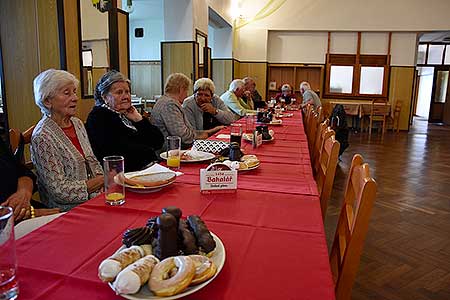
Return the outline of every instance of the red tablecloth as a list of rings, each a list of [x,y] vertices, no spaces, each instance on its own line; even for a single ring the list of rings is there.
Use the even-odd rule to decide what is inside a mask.
[[[220,237],[226,248],[226,262],[220,274],[208,286],[186,298],[189,299],[334,299],[334,290],[330,270],[317,190],[312,177],[306,140],[299,112],[294,118],[284,119],[283,126],[274,127],[276,140],[255,150],[248,145],[244,146],[248,153],[256,153],[262,162],[258,169],[239,173],[238,192],[221,194],[201,194],[199,188],[199,169],[206,164],[183,164],[181,170],[185,175],[179,177],[175,183],[159,191],[148,194],[127,193],[127,202],[121,207],[110,207],[105,205],[102,196],[93,199],[19,240],[17,246],[19,269],[20,299],[119,299],[112,290],[97,278],[97,268],[100,262],[121,246],[121,235],[126,229],[143,226],[148,218],[159,214],[163,206],[174,205],[182,208],[184,216],[198,214],[205,220],[210,230]]]

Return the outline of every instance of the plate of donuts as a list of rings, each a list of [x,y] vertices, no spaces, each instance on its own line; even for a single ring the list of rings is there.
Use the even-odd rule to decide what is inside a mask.
[[[124,298],[134,300],[151,300],[162,299],[166,300],[175,299],[181,298],[194,293],[203,288],[213,281],[221,271],[224,265],[226,257],[226,254],[223,242],[222,242],[218,236],[211,232],[212,237],[216,243],[216,247],[209,257],[210,261],[212,261],[216,267],[216,270],[214,275],[206,281],[196,285],[190,286],[182,291],[183,292],[170,296],[157,296],[149,289],[148,284],[144,284],[137,293],[133,294],[118,294]],[[108,282],[109,286],[115,291],[114,284],[113,282]],[[175,257],[169,257],[175,259],[185,257],[183,256],[177,256]],[[123,246],[116,251],[118,252],[127,247]],[[177,268],[181,269],[180,266],[176,265]],[[196,255],[194,256],[200,257],[200,255]]]
[[[98,268],[98,276],[103,282],[107,283],[116,294],[128,299],[146,300],[151,299],[176,299],[193,293],[209,284],[220,272],[224,265],[226,256],[224,245],[218,236],[209,231],[205,222],[197,215],[190,215],[184,218],[180,208],[173,206],[168,206],[163,208],[160,215],[150,217],[144,227],[129,228],[122,234],[122,242],[123,246],[101,262]]]

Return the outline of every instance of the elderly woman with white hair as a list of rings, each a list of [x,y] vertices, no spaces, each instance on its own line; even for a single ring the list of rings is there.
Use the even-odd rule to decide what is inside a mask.
[[[302,93],[303,99],[302,107],[307,106],[305,105],[310,104],[314,106],[314,110],[321,106],[321,102],[319,97],[311,88],[309,83],[305,81],[303,81],[300,85],[300,92]]]
[[[230,124],[238,119],[234,113],[230,111],[221,99],[215,94],[215,86],[212,80],[208,78],[199,78],[194,85],[194,94],[184,100],[182,105],[187,119],[196,130],[204,130],[211,129],[217,126],[226,125]]]
[[[98,160],[102,161],[105,156],[120,155],[125,158],[125,171],[135,171],[143,169],[149,164],[158,160],[155,151],[161,148],[164,142],[163,135],[156,126],[152,125],[150,121],[146,117],[141,115],[131,103],[131,81],[118,71],[113,70],[104,74],[97,83],[94,96],[95,100],[95,105],[87,117],[86,128],[94,152]]]
[[[286,83],[287,84],[283,84],[281,88],[281,93],[277,94],[275,97],[275,98],[277,102],[281,102],[283,101],[287,104],[291,104],[292,100],[293,99],[295,98],[295,94],[292,93],[292,89],[290,85]]]
[[[38,175],[38,186],[42,202],[49,207],[56,208],[66,211],[86,201],[100,192],[103,186],[104,179],[101,166],[94,155],[85,129],[82,121],[75,117],[78,99],[76,92],[79,81],[71,74],[62,70],[49,69],[39,74],[34,80],[34,95],[36,104],[41,110],[43,116],[34,129],[31,141],[31,156]]]
[[[221,126],[217,126],[211,129],[205,130],[196,130],[189,121],[182,107],[182,103],[187,96],[187,92],[191,84],[191,80],[185,75],[181,73],[172,73],[166,80],[164,90],[164,94],[155,104],[152,111],[152,123],[158,127],[165,137],[170,136],[179,136],[181,139],[183,149],[186,149],[193,145],[194,139],[205,139],[223,128]]]
[[[245,86],[245,82],[241,79],[235,79],[230,83],[228,91],[221,95],[220,97],[230,110],[234,112],[237,116],[242,117],[249,113],[255,113],[255,111],[251,109],[251,106],[243,101],[242,97],[246,90]]]

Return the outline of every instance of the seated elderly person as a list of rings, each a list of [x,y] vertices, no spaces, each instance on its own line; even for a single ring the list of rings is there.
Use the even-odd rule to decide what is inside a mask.
[[[303,99],[302,108],[308,104],[310,104],[314,106],[314,110],[321,106],[321,102],[319,97],[311,88],[309,83],[305,81],[300,84],[300,91],[302,94]]]
[[[246,89],[242,98],[244,102],[251,106],[252,109],[261,108],[265,108],[267,104],[266,103],[262,98],[258,91],[256,89],[256,84],[253,78],[249,77],[245,77],[243,80],[245,84],[245,89]]]
[[[230,83],[229,90],[224,93],[220,97],[230,110],[240,117],[244,116],[248,113],[255,113],[248,104],[243,101],[242,97],[245,91],[245,84],[243,80],[239,79],[235,79]]]
[[[1,137],[0,138],[0,206],[9,206],[13,209],[15,224],[26,219],[57,213],[59,212],[59,209],[49,209],[43,208],[42,204],[32,200],[31,197],[35,189],[35,175],[15,158]]]
[[[288,84],[283,84],[282,88],[281,89],[281,93],[277,94],[275,98],[277,102],[282,102],[283,99],[286,104],[291,104],[293,98],[296,98],[295,94],[292,93],[292,89],[290,85]]]
[[[194,94],[191,96],[185,99],[182,105],[187,119],[196,130],[204,130],[211,129],[217,126],[224,125],[228,125],[237,120],[236,115],[230,111],[220,98],[214,94],[215,88],[213,81],[208,78],[201,78],[196,81],[194,85]]]
[[[152,123],[158,127],[165,137],[170,136],[180,136],[183,150],[191,146],[192,146],[194,139],[205,139],[216,132],[223,128],[223,126],[217,126],[213,128],[205,130],[196,130],[189,121],[181,105],[187,96],[187,92],[192,81],[185,75],[181,73],[172,73],[166,80],[164,90],[164,94],[155,104],[152,111]]]
[[[78,101],[77,92],[78,80],[71,74],[62,70],[49,69],[39,74],[34,80],[34,94],[36,103],[42,111],[43,116],[34,129],[31,141],[31,157],[37,172],[39,193],[43,203],[52,208],[56,207],[66,211],[86,201],[100,192],[103,186],[104,179],[101,166],[93,153],[83,122],[75,116]]]
[[[113,70],[104,74],[98,82],[95,89],[95,105],[87,117],[86,128],[94,152],[98,160],[102,161],[104,157],[112,155],[120,155],[124,157],[126,171],[133,171],[140,170],[150,163],[157,160],[155,150],[160,149],[163,145],[164,141],[163,136],[157,127],[151,124],[149,120],[141,115],[131,103],[130,82],[122,73]]]

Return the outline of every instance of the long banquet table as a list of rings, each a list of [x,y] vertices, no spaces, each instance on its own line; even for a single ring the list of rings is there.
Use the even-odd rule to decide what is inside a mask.
[[[121,246],[121,235],[126,229],[143,226],[148,218],[159,214],[163,207],[174,205],[182,208],[184,217],[194,214],[200,215],[211,231],[220,237],[226,249],[226,262],[220,274],[208,285],[185,299],[334,299],[334,288],[328,261],[328,254],[321,214],[318,194],[311,170],[307,143],[300,112],[295,112],[294,117],[283,119],[283,126],[270,126],[275,132],[275,140],[256,149],[243,141],[246,152],[255,154],[261,159],[261,166],[255,170],[239,173],[237,193],[201,194],[199,187],[199,170],[207,164],[182,164],[181,171],[185,174],[177,178],[176,182],[158,192],[147,194],[127,192],[125,205],[118,207],[105,206],[102,196],[92,199],[17,241],[17,249],[19,269],[20,299],[116,299],[121,298],[96,276],[99,263]]]

